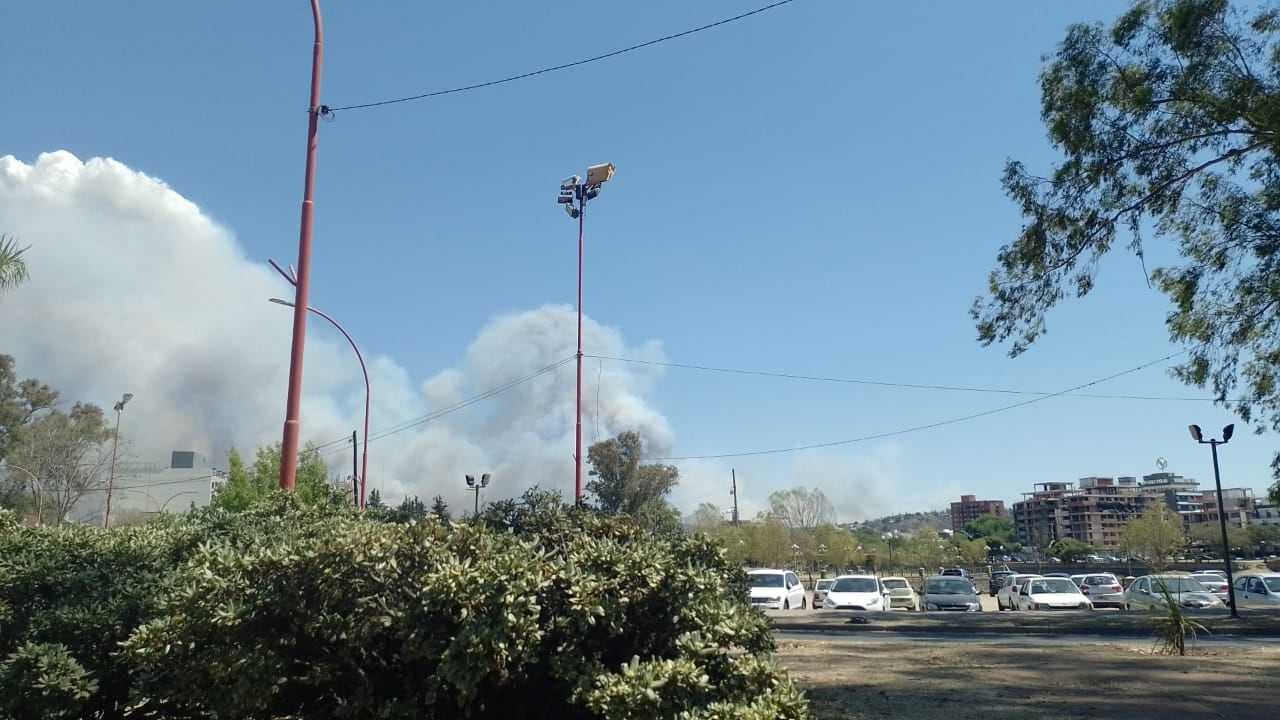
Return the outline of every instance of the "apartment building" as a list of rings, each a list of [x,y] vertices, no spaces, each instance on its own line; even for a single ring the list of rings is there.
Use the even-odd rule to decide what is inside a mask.
[[[1124,526],[1131,520],[1141,515],[1150,497],[1140,493],[1137,479],[1133,477],[1108,478],[1102,477],[1081,478],[1076,491],[1063,495],[1059,517],[1063,520],[1061,535],[1087,544],[1102,552],[1114,553],[1121,549]]]
[[[1244,528],[1257,519],[1258,502],[1251,488],[1226,488],[1222,490],[1223,507],[1228,523],[1240,528]],[[1215,489],[1201,493],[1195,510],[1183,517],[1191,524],[1208,523],[1217,523],[1219,519],[1218,494]]]
[[[951,502],[950,507],[950,514],[951,528],[953,532],[961,532],[967,524],[985,515],[1007,516],[1004,500],[977,500],[975,495],[962,495],[959,502]]]
[[[1139,492],[1140,488],[1136,477],[1085,477],[1076,482],[1035,483],[1032,493],[1024,493],[1024,499],[1013,504],[1013,514],[1018,540],[1025,547],[1043,551],[1059,539],[1070,538],[1089,545],[1102,552],[1116,552],[1120,550],[1124,525],[1145,510],[1148,497]]]
[[[1066,494],[1074,491],[1074,484],[1069,482],[1034,483],[1032,492],[1023,493],[1023,500],[1013,503],[1012,512],[1018,542],[1025,547],[1039,551],[1047,548],[1062,537],[1061,528],[1062,497]]]
[[[1265,525],[1280,526],[1280,508],[1269,502],[1258,502],[1255,506],[1254,515],[1250,522]]]
[[[1140,491],[1150,497],[1162,497],[1167,507],[1180,515],[1185,525],[1193,525],[1192,516],[1201,512],[1203,504],[1203,492],[1199,488],[1199,483],[1194,479],[1167,472],[1160,472],[1142,476]]]

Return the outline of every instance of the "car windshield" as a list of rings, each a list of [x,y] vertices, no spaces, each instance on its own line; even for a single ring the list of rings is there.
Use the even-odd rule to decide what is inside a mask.
[[[833,584],[835,580],[827,579],[825,580],[818,580],[816,583],[815,589],[820,590],[824,590],[829,589]]]
[[[964,580],[958,578],[954,579],[948,578],[939,578],[935,579],[929,579],[926,583],[925,591],[929,594],[954,595],[966,595],[973,594],[973,589],[970,583]]]
[[[841,593],[873,593],[878,592],[877,582],[871,578],[840,578],[835,581],[830,592]]]
[[[772,573],[763,573],[761,574],[753,574],[751,579],[752,587],[761,588],[780,588],[784,587],[783,575]]]
[[[1116,585],[1120,583],[1112,576],[1106,575],[1092,575],[1085,578],[1082,584],[1093,586],[1106,585]]]
[[[1280,593],[1280,577],[1269,577],[1263,579],[1263,581],[1270,592]]]
[[[1225,579],[1216,575],[1204,574],[1192,575],[1196,581],[1205,584],[1209,584],[1220,585],[1225,583]]]
[[[905,579],[895,578],[887,579],[882,581],[885,586],[891,589],[901,589],[910,587]]]
[[[1206,591],[1202,583],[1190,577],[1175,576],[1173,577],[1156,577],[1152,578],[1152,584],[1154,592],[1158,593],[1162,592],[1162,588],[1166,589],[1171,593],[1201,593]]]
[[[1029,581],[1029,593],[1034,594],[1057,593],[1074,593],[1078,595],[1079,591],[1074,583],[1069,578],[1042,578]]]

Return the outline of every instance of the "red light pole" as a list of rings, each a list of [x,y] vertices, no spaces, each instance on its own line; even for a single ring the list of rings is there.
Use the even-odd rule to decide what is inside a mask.
[[[294,314],[288,392],[283,436],[279,487],[290,491],[294,490],[300,429],[300,404],[302,388],[302,377],[308,298],[314,204],[313,200],[319,118],[329,112],[328,107],[320,105],[320,97],[323,36],[319,0],[311,0],[314,29],[314,40],[310,95],[307,148],[304,181],[304,196],[301,215],[297,272],[292,279],[295,289]]]
[[[612,178],[615,168],[612,162],[589,167],[586,181],[575,175],[562,181],[558,200],[571,218],[578,220],[577,322],[576,365],[576,413],[574,462],[575,466],[575,505],[581,505],[583,496],[582,483],[582,364],[583,357],[582,340],[582,299],[583,277],[583,237],[585,208],[588,201],[598,196],[602,184]]]
[[[371,391],[369,378],[366,365],[358,346],[348,332],[335,320],[325,313],[313,307],[308,307],[307,310],[325,319],[344,336],[352,348],[358,360],[362,371],[366,392],[364,410],[362,457],[362,465],[359,480],[359,492],[358,503],[360,508],[365,508],[367,476],[367,449],[369,428]],[[270,298],[269,302],[292,307],[294,303],[278,298]]]

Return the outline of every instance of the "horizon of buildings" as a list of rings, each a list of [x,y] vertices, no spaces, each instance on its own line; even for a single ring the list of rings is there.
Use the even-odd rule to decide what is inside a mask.
[[[959,501],[951,503],[951,526],[958,531],[978,517],[989,514],[1012,518],[1014,524],[1017,543],[1040,552],[1062,539],[1072,539],[1089,545],[1100,553],[1115,553],[1121,550],[1124,525],[1141,514],[1154,499],[1161,498],[1168,508],[1179,515],[1185,528],[1219,521],[1218,492],[1214,489],[1201,489],[1197,480],[1162,471],[1141,476],[1085,477],[1074,482],[1064,481],[1034,483],[1031,491],[1022,493],[1022,499],[1006,507],[1003,500],[979,500],[973,495],[963,495]],[[1280,526],[1280,510],[1265,499],[1258,499],[1251,488],[1222,488],[1222,504],[1229,523],[1238,528],[1247,528],[1251,523]]]

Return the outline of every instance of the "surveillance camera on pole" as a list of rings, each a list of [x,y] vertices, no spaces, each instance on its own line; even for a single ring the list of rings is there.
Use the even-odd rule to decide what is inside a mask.
[[[563,206],[569,217],[578,221],[577,358],[575,450],[574,456],[575,472],[575,506],[583,502],[581,473],[582,441],[582,312],[583,240],[585,205],[599,195],[602,184],[611,180],[616,168],[611,162],[588,167],[585,183],[578,175],[567,177],[560,184],[557,203]]]

